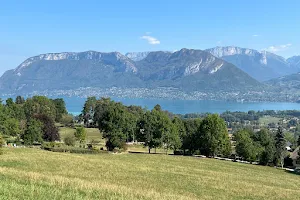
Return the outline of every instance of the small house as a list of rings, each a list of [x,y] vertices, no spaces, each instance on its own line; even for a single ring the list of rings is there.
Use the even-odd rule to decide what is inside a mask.
[[[291,158],[293,161],[293,166],[296,168],[300,168],[300,164],[299,151],[299,147],[297,147],[291,154]]]

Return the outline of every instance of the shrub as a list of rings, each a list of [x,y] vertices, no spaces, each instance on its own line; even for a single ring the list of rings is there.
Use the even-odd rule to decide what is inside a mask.
[[[65,152],[81,154],[91,154],[104,153],[107,151],[102,151],[98,150],[88,149],[77,147],[66,146],[62,146],[60,147],[55,147],[51,149],[51,151],[56,152]]]
[[[75,146],[76,139],[75,138],[73,135],[69,135],[64,138],[64,143],[68,146]]]
[[[43,142],[43,144],[41,146],[42,149],[49,150],[51,151],[54,147],[61,147],[65,145],[63,143],[51,142]]]

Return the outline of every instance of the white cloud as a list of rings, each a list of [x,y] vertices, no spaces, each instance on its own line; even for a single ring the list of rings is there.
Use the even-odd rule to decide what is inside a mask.
[[[258,37],[260,35],[257,34],[255,34],[251,36],[255,37]]]
[[[262,50],[265,50],[271,52],[276,52],[288,50],[287,49],[291,46],[293,45],[289,43],[290,44],[278,45],[271,46]]]
[[[157,39],[153,37],[148,35],[145,35],[140,38],[146,40],[147,40],[149,44],[153,45],[160,44],[160,41]]]

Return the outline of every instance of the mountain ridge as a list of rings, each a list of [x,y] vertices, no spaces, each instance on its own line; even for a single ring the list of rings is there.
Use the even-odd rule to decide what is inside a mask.
[[[27,59],[16,68],[8,71],[3,74],[0,79],[0,91],[21,91],[61,89],[72,89],[72,88],[96,86],[103,87],[131,87],[135,86],[142,87],[176,87],[186,91],[221,90],[238,90],[244,88],[256,87],[261,85],[247,74],[235,67],[235,66],[204,51],[191,49],[182,49],[173,53],[164,51],[149,52],[142,60],[134,61],[119,52],[110,52],[106,53],[93,51],[52,53],[38,55]],[[244,81],[239,77],[243,77]],[[223,86],[227,83],[227,87]]]
[[[260,81],[265,81],[282,76],[298,72],[300,68],[289,63],[287,59],[270,52],[266,51],[260,51],[252,49],[232,46],[226,46],[224,47],[216,47],[205,50],[220,58],[229,62],[240,68],[254,78]]]

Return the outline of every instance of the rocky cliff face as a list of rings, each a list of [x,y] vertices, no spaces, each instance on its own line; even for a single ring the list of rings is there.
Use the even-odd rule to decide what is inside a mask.
[[[237,90],[260,86],[258,82],[242,71],[233,65],[204,51],[189,49],[183,49],[172,53],[163,51],[144,53],[135,61],[117,52],[105,53],[91,51],[75,53],[71,52],[65,53],[54,53],[44,54],[30,58],[21,63],[16,69],[7,71],[0,79],[0,90],[3,92],[22,92],[46,90],[55,90],[76,89],[80,87],[100,87],[104,88],[117,87],[125,87],[123,88],[138,87],[154,88],[157,87],[175,87],[187,91],[198,91],[209,90],[213,91],[224,90]]]
[[[124,55],[126,56],[132,60],[135,61],[139,61],[143,59],[148,56],[148,54],[151,52],[129,52]]]
[[[35,63],[37,63],[40,61],[53,61],[68,60],[73,61],[88,60],[92,60],[96,62],[102,62],[105,64],[113,64],[118,67],[119,71],[132,72],[134,73],[138,71],[137,70],[132,61],[125,56],[118,52],[104,53],[93,51],[89,51],[85,52],[76,53],[72,52],[54,53],[43,54],[29,58],[19,65],[14,71],[20,75],[22,71],[23,70]]]
[[[264,65],[267,65],[267,60],[266,53],[265,51],[259,52],[256,50],[244,48],[242,48],[231,46],[227,46],[229,47],[217,47],[210,49],[205,50],[217,57],[221,58],[227,56],[241,55],[245,55],[249,56],[254,57],[259,60],[260,63]]]
[[[289,74],[295,73],[298,69],[291,65],[287,60],[282,57],[269,52],[263,51],[260,52],[256,50],[237,47],[229,46],[227,47],[217,47],[205,50],[206,51],[235,65],[247,73],[251,76],[260,81],[265,81],[274,78]]]

